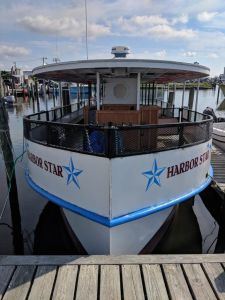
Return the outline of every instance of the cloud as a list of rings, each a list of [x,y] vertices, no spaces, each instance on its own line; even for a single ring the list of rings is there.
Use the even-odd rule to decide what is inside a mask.
[[[51,18],[43,15],[39,15],[35,17],[27,16],[18,20],[17,23],[30,31],[47,35],[56,35],[66,37],[71,37],[76,38],[84,35],[85,31],[85,27],[84,20],[81,21],[77,19],[71,17],[55,18]],[[110,34],[110,28],[106,26],[100,24],[90,23],[88,26],[88,33],[89,37],[94,38],[96,37]]]
[[[156,37],[166,39],[175,39],[179,38],[188,39],[192,38],[196,36],[195,32],[191,29],[183,29],[179,30],[170,26],[166,25],[159,25],[148,29],[147,31],[148,33],[153,35]]]
[[[153,56],[160,58],[165,58],[167,54],[165,48],[164,50],[158,51],[154,53],[153,52]]]
[[[147,16],[145,15],[143,16],[136,16],[131,18],[130,21],[131,23],[142,26],[149,26],[158,25],[167,24],[169,23],[167,19],[162,17],[158,15],[151,15]]]
[[[180,23],[184,24],[188,23],[189,19],[187,14],[183,14],[175,18],[173,18],[171,23],[174,25],[175,24]]]
[[[29,54],[30,52],[30,50],[26,48],[22,47],[14,46],[4,45],[0,45],[0,56],[5,57],[16,57],[25,56]]]
[[[207,56],[210,58],[211,58],[215,59],[219,57],[217,53],[211,53]]]
[[[183,55],[183,56],[188,57],[196,57],[196,55],[197,53],[193,51],[186,51],[188,52],[184,52]]]
[[[208,22],[212,20],[218,13],[219,12],[209,12],[206,11],[202,12],[197,15],[197,19],[201,22]]]
[[[131,53],[129,56],[129,58],[146,59],[162,59],[166,57],[167,55],[167,53],[165,49],[164,49],[162,50],[161,50],[153,52],[149,51],[145,51],[137,53]]]
[[[174,21],[171,22],[167,19],[160,16],[137,16],[129,18],[120,17],[117,21],[123,33],[128,34],[132,36],[143,36],[154,37],[160,39],[179,39],[177,38],[189,39],[195,37],[196,33],[191,29],[178,29],[172,24]]]

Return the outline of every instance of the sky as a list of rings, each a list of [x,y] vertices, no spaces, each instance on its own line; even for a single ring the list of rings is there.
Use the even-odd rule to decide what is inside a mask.
[[[224,72],[225,62],[225,0],[140,0],[86,0],[87,10],[88,59],[112,58],[111,51],[112,46],[119,45],[129,46],[131,52],[128,58],[137,58],[182,61],[192,63],[197,62],[210,68],[212,76],[217,76]],[[53,58],[58,58],[62,61],[69,61],[87,59],[86,46],[85,0],[22,0],[18,1],[12,0],[0,0],[0,70],[9,70],[14,63],[24,70],[31,70],[37,66],[42,65],[42,57],[48,63],[53,63]]]

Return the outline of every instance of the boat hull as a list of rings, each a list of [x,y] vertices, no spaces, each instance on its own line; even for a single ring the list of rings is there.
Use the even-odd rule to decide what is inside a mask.
[[[43,196],[63,208],[66,217],[73,231],[86,251],[90,254],[135,254],[141,251],[155,235],[166,221],[172,211],[178,204],[191,198],[206,188],[211,181],[212,173],[210,166],[210,159],[211,141],[185,148],[147,154],[122,157],[117,157],[112,159],[68,151],[45,146],[28,141],[26,142],[29,169],[26,175],[27,180],[31,187]]]
[[[171,215],[174,207],[171,207],[164,210],[147,216],[143,218],[126,223],[110,228],[81,216],[67,209],[62,209],[72,230],[83,246],[88,254],[110,254],[114,255],[127,254],[138,254],[156,235],[168,219]],[[166,225],[163,231],[164,231],[161,235],[166,231],[167,227]],[[155,240],[154,244],[158,244]]]

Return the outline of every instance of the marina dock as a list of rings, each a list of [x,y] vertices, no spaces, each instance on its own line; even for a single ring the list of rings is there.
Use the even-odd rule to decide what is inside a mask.
[[[219,189],[220,190],[223,192],[225,191],[225,152],[221,149],[213,144],[212,149],[211,159],[211,163],[213,167],[213,171],[214,173],[213,178],[216,185]]]
[[[206,255],[154,255],[90,256],[0,256],[0,299],[6,300],[7,299],[61,299],[130,299],[204,299],[225,299],[225,254],[210,254]]]

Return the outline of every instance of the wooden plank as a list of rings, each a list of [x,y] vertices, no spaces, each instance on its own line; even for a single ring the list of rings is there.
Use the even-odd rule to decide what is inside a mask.
[[[144,297],[144,293],[141,276],[140,267],[137,265],[122,265],[122,275],[123,287],[124,299],[131,300],[136,299],[140,300],[145,299]]]
[[[31,283],[35,269],[35,266],[18,266],[15,271],[7,289],[5,294],[3,298],[3,300],[10,300],[14,299],[19,300],[26,299]]]
[[[219,262],[217,263],[224,262],[225,264],[225,254],[200,254],[198,255],[186,254],[184,255],[123,255],[119,256],[107,255],[74,256],[54,256],[56,255],[48,256],[0,256],[0,265],[52,265],[95,265],[126,264],[159,264],[163,263],[168,264],[181,263],[190,263]]]
[[[117,300],[121,299],[120,280],[120,273],[119,266],[117,265],[102,265],[101,267],[100,286],[100,299],[104,299],[111,300],[117,299]]]
[[[217,299],[205,275],[202,269],[200,264],[184,264],[183,267],[188,281],[192,291],[196,299],[210,300]]]
[[[203,266],[204,269],[210,282],[217,294],[219,299],[225,299],[225,274],[224,270],[221,265],[222,264],[216,263],[204,263]]]
[[[166,279],[170,295],[172,299],[176,299],[178,300],[182,299],[189,300],[187,299],[192,299],[192,297],[187,284],[184,277],[181,267],[179,264],[167,264],[162,266],[165,274]]]
[[[29,300],[36,300],[40,299],[41,300],[50,299],[55,278],[56,274],[57,268],[56,266],[38,266],[37,271],[35,275],[34,281],[29,295]]]
[[[11,266],[0,266],[0,299],[2,299],[2,297],[9,283],[11,277],[15,269],[15,267]]]
[[[76,299],[81,300],[88,300],[88,299],[92,300],[97,299],[98,283],[98,266],[94,265],[85,265],[80,267],[80,270],[78,280],[77,290],[76,295]]]
[[[146,292],[148,299],[154,299],[158,300],[162,299],[164,300],[168,299],[168,296],[166,288],[161,270],[159,265],[143,265],[142,268],[143,268],[143,272],[145,284]]]
[[[66,265],[64,266],[60,266],[58,271],[57,278],[55,284],[52,300],[53,299],[67,300],[74,299],[74,295],[76,279],[77,278],[78,266],[71,265]]]

